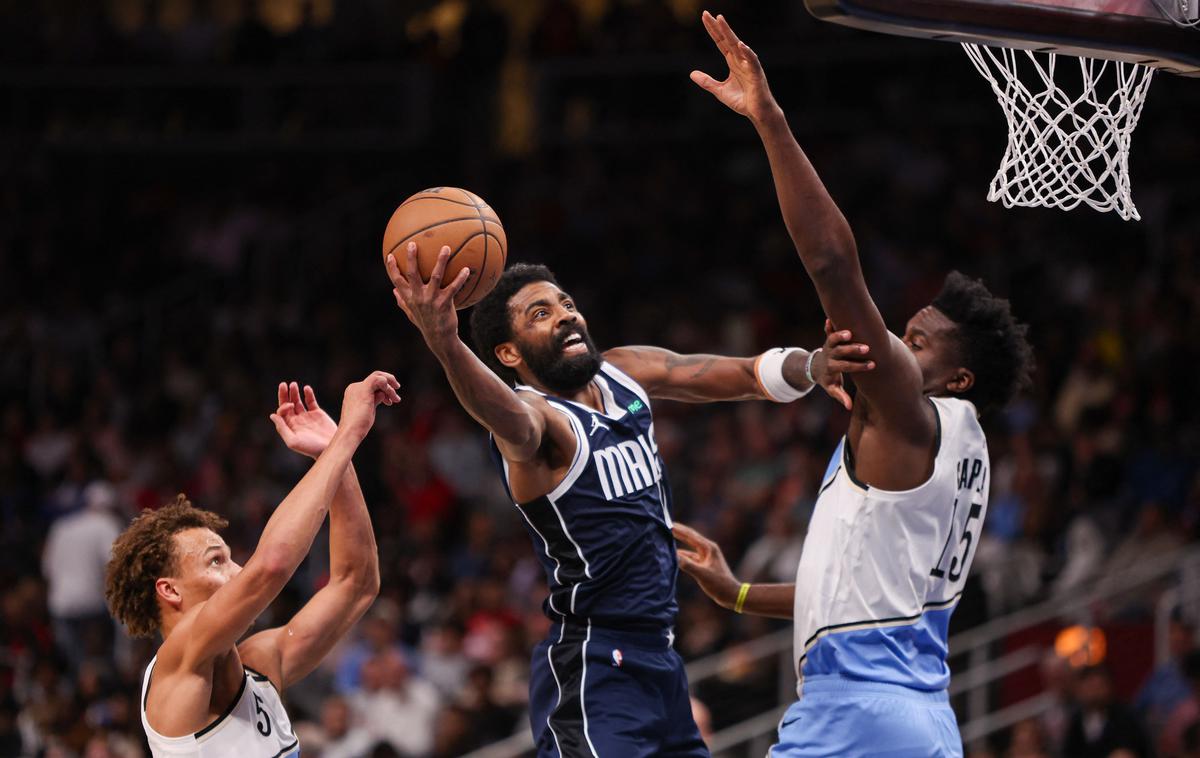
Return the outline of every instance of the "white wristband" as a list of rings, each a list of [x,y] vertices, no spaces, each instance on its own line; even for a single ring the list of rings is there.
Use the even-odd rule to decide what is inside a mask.
[[[788,355],[801,349],[793,347],[791,348],[774,348],[763,353],[757,360],[755,366],[756,375],[761,388],[768,399],[780,403],[787,403],[800,399],[812,391],[814,384],[803,391],[794,387],[784,379],[782,372],[783,365]]]

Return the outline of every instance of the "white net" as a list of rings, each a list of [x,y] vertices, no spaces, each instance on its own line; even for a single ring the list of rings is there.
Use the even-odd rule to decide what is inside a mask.
[[[1115,211],[1125,220],[1141,218],[1132,199],[1128,165],[1132,134],[1138,122],[1153,75],[1153,68],[1136,64],[990,47],[967,43],[962,45],[980,73],[988,79],[1006,116],[1009,142],[1000,167],[990,186],[988,200],[1001,202],[1007,207],[1047,207],[1071,210],[1083,203],[1100,212]],[[1070,62],[1078,62],[1077,74]]]

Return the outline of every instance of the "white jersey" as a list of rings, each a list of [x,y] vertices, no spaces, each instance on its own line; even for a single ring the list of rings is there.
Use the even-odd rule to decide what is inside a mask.
[[[225,713],[208,726],[192,735],[177,737],[163,737],[149,725],[146,716],[146,700],[156,658],[148,666],[144,677],[140,709],[142,722],[153,758],[286,758],[298,758],[300,754],[298,742],[278,693],[267,677],[250,669],[244,669],[241,688]]]
[[[885,491],[859,483],[852,474],[850,450],[843,438],[826,472],[805,541],[797,577],[794,606],[794,639],[799,697],[803,697],[805,678],[830,676],[903,685],[922,690],[942,690],[948,685],[947,644],[949,619],[963,589],[987,509],[989,469],[987,444],[973,404],[961,399],[931,398],[938,424],[937,452],[932,476],[920,486],[903,492]]]

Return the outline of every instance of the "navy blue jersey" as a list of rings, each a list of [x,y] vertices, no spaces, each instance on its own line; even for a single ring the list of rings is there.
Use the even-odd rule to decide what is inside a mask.
[[[562,398],[544,396],[549,405],[569,419],[578,443],[573,462],[563,480],[547,495],[517,506],[527,526],[551,590],[543,608],[550,619],[584,621],[619,629],[664,627],[673,624],[677,609],[675,597],[677,565],[670,513],[670,490],[656,445],[649,396],[631,377],[606,362],[593,380],[603,398],[604,412]],[[492,450],[510,494],[507,467],[493,441]],[[537,391],[521,385],[518,390]]]

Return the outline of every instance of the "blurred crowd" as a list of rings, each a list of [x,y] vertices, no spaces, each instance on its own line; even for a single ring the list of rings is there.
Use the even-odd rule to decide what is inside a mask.
[[[380,600],[326,664],[287,695],[305,756],[457,756],[524,728],[529,649],[547,632],[542,571],[487,458],[485,434],[459,410],[437,366],[390,296],[377,246],[391,208],[421,187],[456,183],[481,193],[503,218],[514,260],[546,262],[575,296],[600,347],[635,343],[748,356],[779,344],[819,345],[824,317],[779,219],[766,162],[749,126],[692,94],[685,74],[708,45],[687,1],[394,3],[116,0],[106,3],[0,3],[0,59],[35,78],[37,66],[146,65],[309,65],[351,59],[455,71],[430,79],[435,101],[454,113],[453,85],[495,86],[495,67],[520,58],[560,84],[536,89],[531,151],[505,152],[496,128],[475,136],[440,112],[418,142],[395,153],[157,152],[49,148],[62,126],[55,103],[30,101],[0,125],[0,609],[0,756],[144,756],[138,704],[142,671],[157,643],[130,640],[108,620],[101,589],[110,540],[139,509],[156,507],[180,492],[231,521],[225,538],[244,562],[272,510],[308,465],[282,446],[268,421],[279,380],[306,382],[334,409],[345,385],[380,367],[400,376],[404,403],[385,411],[355,461],[378,534],[383,580]],[[868,283],[893,329],[929,301],[951,267],[982,277],[1030,326],[1039,364],[1034,387],[1006,413],[987,421],[994,475],[990,509],[971,584],[953,623],[958,630],[1043,599],[1068,599],[1195,540],[1200,529],[1199,427],[1189,371],[1200,364],[1200,188],[1186,172],[1200,160],[1197,98],[1166,76],[1156,83],[1134,145],[1134,194],[1146,219],[1141,225],[1083,212],[1005,211],[982,198],[1004,140],[1000,113],[951,46],[911,42],[946,72],[944,87],[916,86],[913,67],[878,60],[869,84],[850,72],[817,86],[791,63],[794,39],[860,39],[807,18],[800,4],[767,1],[730,18],[766,62],[782,61],[775,89],[808,152],[855,229]],[[675,494],[674,515],[718,541],[742,581],[792,581],[821,474],[848,416],[816,394],[791,406],[655,404],[656,432]],[[989,748],[999,755],[1196,755],[1200,670],[1187,617],[1176,622],[1172,658],[1132,703],[1102,667],[1043,674],[1058,699],[1057,717],[1021,723]],[[699,710],[718,729],[773,707],[780,683],[777,660],[730,661],[720,675],[695,687]],[[782,626],[719,610],[682,577],[676,648],[691,661]],[[325,581],[327,551],[323,538],[261,624],[280,624]],[[1103,613],[1149,627],[1158,592],[1119,596]],[[222,114],[163,114],[164,134],[209,128]],[[87,92],[71,112],[107,114],[124,101]],[[379,103],[345,96],[341,117],[370,122]],[[880,118],[838,122],[850,91]],[[474,117],[501,122],[504,100],[475,105]],[[664,67],[684,121],[658,98]],[[607,85],[606,71],[620,61],[620,87]],[[945,110],[947,91],[964,100],[961,112]],[[629,64],[628,51],[653,52],[652,61]],[[72,124],[105,136],[110,122]]]

